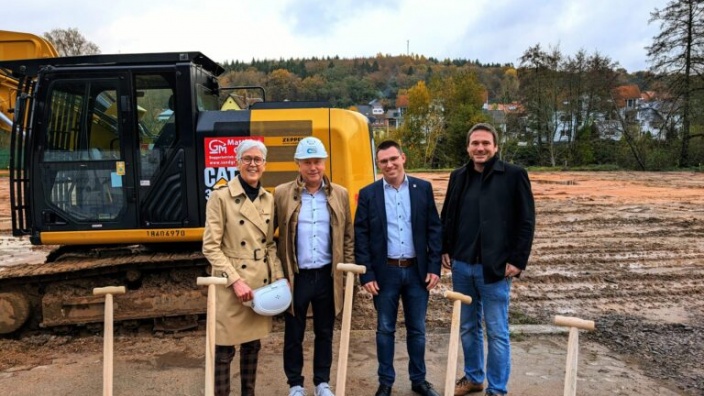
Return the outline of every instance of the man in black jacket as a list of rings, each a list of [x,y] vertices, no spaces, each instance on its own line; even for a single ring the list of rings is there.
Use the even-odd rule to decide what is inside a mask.
[[[506,395],[511,362],[508,316],[510,290],[513,277],[517,277],[526,267],[532,244],[535,225],[534,201],[527,173],[523,168],[503,162],[497,158],[497,132],[491,125],[480,123],[470,129],[467,136],[467,151],[471,161],[451,173],[442,213],[443,233],[442,263],[444,267],[452,270],[454,290],[472,297],[474,303],[461,309],[461,337],[464,355],[464,376],[458,380],[455,389],[456,396],[483,390],[485,373],[482,322],[482,316],[486,324],[488,345],[486,363],[487,395]]]

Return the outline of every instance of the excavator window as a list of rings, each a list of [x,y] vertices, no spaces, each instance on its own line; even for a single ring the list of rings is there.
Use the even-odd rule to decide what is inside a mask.
[[[196,87],[197,98],[197,103],[198,111],[212,111],[219,110],[220,107],[218,97],[213,91],[202,85],[198,84]]]
[[[46,110],[47,127],[42,161],[48,171],[42,181],[45,194],[50,204],[68,217],[78,221],[108,221],[116,218],[123,206],[123,191],[120,184],[121,180],[113,175],[115,161],[121,159],[119,140],[121,135],[117,118],[118,110],[118,79],[94,79],[92,80],[57,80],[52,83]]]
[[[110,142],[119,137],[117,122],[117,89],[108,82],[95,81],[91,82],[63,80],[53,83],[49,106],[49,122],[46,138],[45,160],[78,161],[96,159],[92,154],[99,150],[104,156],[113,157],[119,157],[119,149],[115,152],[111,152]]]
[[[140,129],[140,162],[141,166],[139,178],[141,186],[146,188],[150,187],[154,176],[163,168],[166,160],[170,155],[178,135],[176,121],[177,117],[175,92],[169,74],[140,74],[135,76],[135,87],[137,91],[137,106]]]

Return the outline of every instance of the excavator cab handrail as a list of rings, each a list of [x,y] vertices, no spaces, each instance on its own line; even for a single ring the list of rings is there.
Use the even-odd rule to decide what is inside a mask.
[[[32,231],[30,227],[31,221],[29,194],[29,179],[30,175],[29,166],[29,143],[32,138],[30,129],[25,125],[27,112],[30,111],[33,91],[35,82],[30,78],[19,79],[18,92],[14,111],[14,122],[11,130],[10,143],[10,191],[11,213],[13,236],[30,235]]]

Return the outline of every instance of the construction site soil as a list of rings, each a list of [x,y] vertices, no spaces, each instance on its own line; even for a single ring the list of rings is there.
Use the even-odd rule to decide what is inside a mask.
[[[531,172],[530,176],[536,201],[537,225],[533,250],[527,270],[514,283],[511,300],[511,325],[549,325],[555,315],[573,316],[596,321],[596,331],[581,334],[578,394],[669,395],[704,395],[704,199],[704,173],[593,172]],[[102,340],[99,327],[60,334],[29,332],[0,339],[0,393],[14,395],[51,394],[91,395],[100,393]],[[117,325],[115,347],[115,394],[202,394],[204,327],[178,334],[155,332],[146,325],[128,328]],[[526,327],[516,326],[514,331],[512,374],[509,390],[512,395],[562,395],[566,353],[566,334],[531,335],[518,330]],[[375,315],[370,296],[358,288],[354,304],[347,388],[347,395],[370,395],[376,388],[376,363],[374,346]],[[451,305],[441,294],[451,286],[451,273],[444,273],[439,287],[433,291],[428,316],[428,378],[442,391],[445,373]],[[0,176],[0,268],[41,262],[52,247],[32,247],[27,240],[11,237],[8,179]],[[261,395],[286,394],[287,388],[281,362],[282,320],[276,319],[273,334],[264,341],[257,388]],[[399,322],[396,395],[412,394],[407,381],[403,321]],[[442,205],[449,173],[414,173],[432,182],[439,209]],[[238,395],[239,383],[236,363],[233,367],[233,392]],[[307,336],[306,354],[312,350],[311,335]]]

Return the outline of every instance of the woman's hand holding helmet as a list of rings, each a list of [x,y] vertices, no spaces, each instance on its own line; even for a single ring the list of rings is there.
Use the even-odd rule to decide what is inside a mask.
[[[249,286],[243,279],[239,279],[233,284],[233,288],[236,295],[241,302],[247,302],[253,300],[253,291]]]

